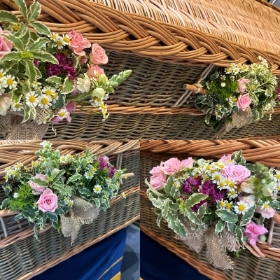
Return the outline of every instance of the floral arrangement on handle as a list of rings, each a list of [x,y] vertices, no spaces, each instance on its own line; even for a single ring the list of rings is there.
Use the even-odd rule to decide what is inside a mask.
[[[210,160],[189,158],[181,161],[176,158],[172,158],[155,167],[150,171],[151,175],[150,181],[145,180],[149,187],[147,191],[148,197],[154,206],[154,210],[157,215],[157,224],[160,228],[160,222],[163,218],[167,223],[169,228],[175,232],[179,238],[195,251],[199,252],[206,243],[206,255],[210,263],[219,268],[224,269],[232,268],[231,260],[225,252],[230,251],[237,252],[242,248],[247,247],[259,251],[255,243],[260,239],[264,242],[267,231],[263,224],[264,220],[273,217],[276,209],[280,207],[277,197],[278,188],[280,181],[280,171],[273,168],[269,168],[259,163],[247,163],[240,151],[230,155],[224,156],[217,161]],[[255,211],[261,214],[259,219],[254,217]]]
[[[207,90],[207,94],[205,94],[198,96],[195,102],[196,106],[201,110],[206,110],[205,123],[216,129],[219,129],[225,121],[233,122],[232,121],[233,114],[237,114],[240,112],[246,112],[252,115],[252,120],[257,121],[264,117],[266,113],[271,114],[276,104],[277,93],[276,95],[277,78],[272,73],[265,58],[259,57],[260,63],[254,63],[250,65],[240,64],[231,64],[231,66],[225,69],[216,69],[210,73],[206,79],[202,81],[202,86]]]
[[[38,124],[51,122],[55,124],[65,119],[69,122],[71,121],[70,113],[74,112],[77,104],[89,104],[100,109],[104,120],[108,117],[107,106],[104,102],[108,97],[108,93],[113,93],[115,88],[130,76],[132,70],[126,70],[108,79],[100,65],[108,63],[108,58],[103,48],[96,44],[92,44],[78,32],[72,31],[61,35],[50,32],[49,28],[38,20],[41,10],[41,5],[35,1],[28,9],[24,0],[13,0],[20,10],[21,18],[17,17],[12,13],[1,10],[0,15],[0,115],[6,115],[9,110],[23,114],[23,122],[34,119]]]
[[[30,167],[26,166],[19,162],[13,167],[6,168],[5,173],[5,181],[3,188],[7,197],[2,203],[1,209],[8,209],[18,213],[15,217],[16,221],[25,217],[30,222],[34,224],[34,229],[35,237],[38,238],[38,229],[43,229],[47,223],[51,223],[53,227],[60,231],[66,236],[71,236],[73,243],[79,231],[80,225],[91,223],[98,215],[100,210],[105,210],[110,207],[110,200],[115,197],[118,193],[124,170],[117,170],[111,165],[107,156],[100,157],[98,158],[90,154],[89,150],[74,156],[70,154],[60,154],[60,150],[53,150],[50,142],[44,141],[42,144],[42,149],[36,152],[38,159],[32,162]]]

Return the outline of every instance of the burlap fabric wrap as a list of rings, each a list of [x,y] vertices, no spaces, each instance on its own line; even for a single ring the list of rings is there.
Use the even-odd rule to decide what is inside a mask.
[[[182,237],[177,234],[175,238],[180,240],[196,253],[200,253],[203,247],[206,246],[206,257],[209,263],[213,265],[214,267],[225,270],[226,269],[233,269],[233,262],[227,253],[227,250],[232,252],[238,250],[240,247],[237,241],[235,236],[228,231],[224,229],[220,235],[215,235],[215,226],[209,226],[204,229],[192,229],[190,225],[184,222],[185,227],[188,234],[187,237]]]
[[[81,225],[86,224],[90,224],[94,221],[93,220],[97,218],[99,214],[99,209],[94,205],[78,197],[72,197],[73,202],[73,206],[71,210],[66,214],[61,216],[61,228],[62,234],[66,237],[71,237],[71,244],[73,244],[78,235]]]
[[[42,119],[47,118],[50,114],[50,110],[46,109],[41,109],[37,108],[36,111],[36,119],[33,121],[29,121],[22,123],[23,119],[23,114],[20,112],[13,112],[9,111],[5,116],[0,116],[0,137],[1,137],[7,140],[41,140],[44,136],[48,130],[49,124],[38,124]]]
[[[232,114],[232,122],[226,121],[222,126],[218,132],[216,133],[215,138],[221,138],[228,132],[234,128],[240,128],[246,125],[250,124],[254,121],[252,112],[250,108],[250,107],[244,111],[241,110]]]

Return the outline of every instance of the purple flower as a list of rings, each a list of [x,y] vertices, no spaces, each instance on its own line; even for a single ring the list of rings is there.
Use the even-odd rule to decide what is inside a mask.
[[[195,188],[198,189],[201,184],[201,182],[202,178],[200,177],[190,177],[187,179],[190,184]]]
[[[109,169],[109,177],[112,178],[114,176],[115,172],[116,171],[114,167],[110,166]]]
[[[206,194],[204,195],[208,195],[211,194],[215,186],[215,184],[213,182],[209,181],[205,181],[202,186],[201,193]]]
[[[40,64],[38,60],[34,60],[34,62],[33,62],[36,67],[39,67],[39,63]]]
[[[102,170],[105,168],[110,167],[109,162],[109,158],[106,156],[102,156],[104,157],[100,157],[99,160],[99,169]]]
[[[57,53],[55,56],[57,59],[59,63],[54,65],[55,64],[47,64],[46,69],[47,69],[47,73],[49,77],[51,76],[63,74],[70,78],[72,80],[74,80],[76,77],[76,72],[74,67],[73,66],[73,59],[71,58],[67,58],[67,56],[65,54],[61,53]]]
[[[183,183],[182,187],[182,191],[188,194],[192,192],[192,189],[190,184],[188,180],[188,179]]]
[[[213,189],[210,195],[211,197],[212,203],[214,204],[218,203],[216,202],[219,201],[223,199],[225,195],[225,190],[223,190]]]

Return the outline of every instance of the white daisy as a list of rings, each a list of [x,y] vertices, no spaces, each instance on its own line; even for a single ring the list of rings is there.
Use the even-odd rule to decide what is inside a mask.
[[[5,77],[6,72],[2,69],[0,69],[0,82],[2,82],[2,81]]]
[[[50,107],[51,105],[51,98],[45,94],[44,94],[40,96],[38,105],[39,105],[40,108],[42,108],[46,109]]]
[[[12,111],[20,111],[24,108],[23,107],[21,103],[17,103],[15,104],[11,107]]]
[[[29,92],[26,96],[26,104],[30,106],[34,106],[34,107],[38,105],[39,100],[38,99],[38,93],[37,95],[35,91],[33,91]]]
[[[63,35],[62,39],[63,45],[69,45],[69,44],[71,40],[68,34],[64,34],[66,35]]]
[[[220,181],[224,179],[222,175],[220,175],[222,174],[218,172],[214,172],[212,175],[212,178],[213,182],[218,184]]]
[[[61,156],[60,159],[60,163],[66,163],[68,160],[67,156]]]
[[[102,191],[102,187],[99,185],[95,185],[95,187],[93,189],[94,192],[98,194]]]
[[[232,199],[238,196],[238,194],[236,190],[234,189],[230,189],[229,191],[228,189],[227,196],[231,199]]]
[[[247,203],[240,201],[239,201],[235,207],[234,205],[234,209],[237,214],[245,214],[248,209],[249,209],[249,205]]]
[[[51,148],[52,144],[51,142],[45,140],[39,144],[42,146],[43,146],[44,149],[48,149]]]
[[[87,173],[86,171],[84,175],[86,179],[92,179],[93,175],[93,173],[89,171]]]
[[[8,75],[3,79],[3,83],[2,87],[11,89],[15,89],[17,87],[17,83],[14,76],[10,75]]]
[[[65,119],[69,114],[70,113],[66,110],[68,109],[60,109],[57,114],[56,116],[61,120]]]

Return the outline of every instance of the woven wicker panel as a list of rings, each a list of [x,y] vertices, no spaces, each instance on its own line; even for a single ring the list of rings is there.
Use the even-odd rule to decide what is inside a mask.
[[[120,197],[112,201],[111,207],[105,212],[101,212],[96,220],[91,225],[83,225],[76,240],[72,246],[69,238],[64,238],[62,234],[57,233],[52,227],[39,234],[40,243],[34,238],[32,229],[28,229],[23,232],[0,241],[0,255],[1,259],[0,268],[0,279],[6,280],[9,279],[29,279],[64,260],[76,254],[95,243],[103,239],[107,236],[117,231],[138,219],[139,219],[139,188],[138,187],[126,191],[127,196],[126,199]]]
[[[112,139],[116,140],[129,139],[172,139],[176,140],[183,139],[215,139],[216,131],[205,125],[203,117],[187,115],[188,114],[154,114],[111,114],[105,122],[101,122],[100,116],[86,114],[74,114],[71,123],[61,123],[56,126],[56,136],[50,128],[44,138],[49,140],[54,139],[63,139],[67,140],[76,139],[94,140],[101,139]],[[265,118],[256,123],[251,124],[238,129],[233,129],[222,137],[225,139],[235,139],[249,137],[275,136],[280,135],[280,115],[273,115],[271,121]]]

